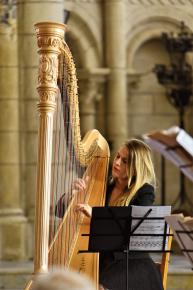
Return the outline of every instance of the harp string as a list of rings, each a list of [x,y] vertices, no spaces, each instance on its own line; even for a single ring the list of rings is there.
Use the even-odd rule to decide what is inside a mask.
[[[53,213],[51,219],[51,227],[50,240],[51,242],[57,229],[58,224],[58,220],[55,217],[55,208],[57,201],[59,197],[59,193],[64,193],[64,187],[63,189],[62,184],[63,183],[59,184],[59,179],[61,179],[59,176],[59,167],[62,166],[63,160],[63,153],[61,157],[60,154],[60,150],[62,137],[61,139],[61,131],[62,119],[61,121],[62,116],[60,112],[61,112],[61,105],[60,94],[58,94],[57,103],[57,110],[55,116],[54,129],[55,135],[54,133],[53,158],[53,165],[52,184],[52,188],[51,193],[52,199],[51,197],[52,203],[52,211]],[[59,157],[60,158],[62,159],[60,161]],[[61,210],[60,208],[59,211]]]
[[[59,265],[72,266],[71,262],[74,258],[77,252],[77,246],[75,246],[75,241],[81,225],[83,218],[82,214],[78,214],[74,212],[74,206],[78,203],[88,203],[91,193],[98,194],[97,187],[98,181],[92,177],[96,176],[100,179],[105,180],[108,161],[108,148],[105,155],[101,154],[101,147],[97,144],[98,140],[98,133],[95,131],[92,136],[88,134],[88,139],[84,139],[81,143],[78,106],[76,95],[76,75],[67,48],[66,54],[60,63],[59,72],[59,88],[60,92],[58,97],[57,116],[55,116],[55,123],[54,133],[55,139],[53,145],[53,175],[51,197],[52,205],[50,231],[50,247],[49,262],[50,266],[55,265]],[[82,178],[86,179],[87,175],[89,178],[89,183],[87,188],[85,194],[73,189],[73,182],[78,178]],[[63,205],[60,204],[58,210],[61,215],[65,214],[62,220],[55,216],[55,208],[57,203],[63,195]],[[104,189],[99,180],[101,193],[100,198],[102,198]],[[92,265],[96,264],[96,259],[92,258]],[[91,265],[90,260],[88,260],[88,265]],[[84,146],[84,140],[88,145]],[[97,204],[101,204],[98,200],[97,198]],[[93,274],[93,278],[98,276]],[[77,261],[77,267],[80,263]],[[72,64],[72,68],[69,66]],[[91,269],[93,267],[87,267]]]
[[[53,154],[55,161],[53,161],[53,168],[52,191],[51,190],[52,195],[51,199],[52,203],[52,216],[50,224],[50,241],[52,240],[57,228],[59,224],[54,214],[57,202],[62,195],[64,195],[64,212],[68,207],[72,198],[73,187],[73,181],[78,177],[76,176],[82,177],[82,173],[83,171],[75,155],[75,151],[73,145],[73,140],[75,140],[75,136],[73,136],[75,131],[71,129],[74,124],[72,122],[78,123],[75,119],[77,115],[74,109],[71,110],[71,116],[70,113],[69,106],[71,105],[66,91],[67,77],[67,73],[65,69],[65,64],[63,60],[61,76],[64,76],[60,85],[60,93],[58,97],[58,101],[57,112],[55,119],[55,135],[53,148]],[[77,228],[77,224],[78,216],[76,215],[70,210],[69,218],[69,222],[66,222],[67,226],[63,227],[62,231],[64,231],[68,238],[64,241],[60,238],[59,244],[58,244],[60,248],[64,247],[64,252],[69,252],[69,248],[73,238],[75,232]],[[60,260],[60,250],[57,249],[58,256],[56,260]],[[77,197],[76,203],[80,202]],[[59,213],[60,211],[63,209],[59,209]]]

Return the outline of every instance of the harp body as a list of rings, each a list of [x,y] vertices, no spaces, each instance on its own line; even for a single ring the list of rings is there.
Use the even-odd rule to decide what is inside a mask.
[[[73,237],[70,247],[62,247],[62,241],[66,240],[70,240],[70,234],[68,230],[69,223],[73,223],[73,218],[77,218],[70,214],[72,208],[72,212],[76,204],[76,200],[77,199],[73,198],[70,203],[66,211],[62,221],[58,228],[53,240],[50,245],[49,252],[49,265],[64,265],[69,268],[76,270],[87,275],[92,279],[95,284],[96,290],[98,286],[98,276],[99,258],[97,253],[79,253],[79,251],[88,251],[88,244],[89,240],[88,236],[82,236],[82,234],[89,234],[90,230],[90,219],[80,214],[75,237]],[[107,164],[103,164],[107,161],[105,156],[100,156],[103,158],[97,157],[97,161],[99,170],[95,171],[95,178],[90,181],[87,188],[87,194],[85,202],[92,206],[100,205],[104,205],[106,188],[106,181],[105,183],[107,172]],[[92,160],[84,174],[87,175],[92,169],[93,165]],[[92,131],[94,132],[88,133],[97,137],[99,143],[100,138],[97,131]],[[61,254],[58,257],[58,251]],[[105,141],[101,138],[102,143]],[[56,252],[53,248],[58,249]],[[69,258],[66,259],[67,255]]]
[[[106,181],[109,157],[109,148],[107,142],[97,130],[90,131],[81,141],[79,122],[79,114],[77,94],[77,87],[76,72],[73,60],[70,52],[64,40],[66,26],[62,24],[46,22],[35,24],[38,43],[39,63],[38,89],[39,97],[38,109],[39,113],[39,133],[37,173],[36,211],[35,220],[35,241],[34,274],[43,273],[54,265],[68,267],[84,273],[92,279],[98,290],[98,269],[99,259],[98,254],[86,253],[78,254],[79,250],[88,250],[88,238],[81,235],[89,233],[90,219],[80,214],[74,213],[74,207],[78,200],[83,201],[91,206],[102,206],[104,203],[106,188]],[[50,230],[49,222],[50,218],[50,210],[52,177],[53,149],[52,142],[53,136],[54,116],[57,110],[58,98],[60,98],[57,86],[61,54],[63,56],[65,67],[65,74],[64,79],[66,83],[65,90],[69,100],[69,115],[72,121],[72,125],[70,130],[71,140],[73,144],[72,150],[75,154],[77,161],[85,170],[81,178],[88,176],[94,175],[89,181],[84,198],[82,196],[72,195],[65,210],[64,216],[55,230],[49,242]],[[30,289],[32,284],[31,280],[25,289]],[[64,246],[66,241],[69,241],[68,247]],[[70,169],[66,174],[70,175]],[[54,216],[54,208],[51,215]],[[72,232],[72,228],[76,230]],[[71,191],[72,187],[68,189]]]

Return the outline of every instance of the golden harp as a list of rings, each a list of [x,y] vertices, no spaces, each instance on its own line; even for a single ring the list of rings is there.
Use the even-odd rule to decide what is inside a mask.
[[[39,117],[39,140],[38,149],[37,182],[35,226],[35,241],[34,274],[46,272],[52,265],[65,266],[87,274],[94,282],[96,289],[98,289],[98,267],[99,261],[98,254],[84,253],[78,254],[79,250],[88,250],[88,238],[81,236],[89,233],[89,218],[84,217],[80,214],[75,213],[74,206],[78,203],[87,203],[92,206],[102,206],[104,202],[106,187],[106,182],[109,158],[109,148],[107,142],[97,130],[90,131],[81,141],[79,121],[79,114],[77,92],[77,83],[75,66],[69,49],[64,40],[66,26],[61,24],[45,22],[35,24],[37,37],[39,58],[39,68],[38,85],[39,101],[38,105]],[[78,192],[73,190],[73,181],[78,178],[86,178],[90,179],[84,196]],[[57,203],[60,198],[63,202],[62,209],[64,215],[61,220],[56,217],[55,210]],[[27,289],[31,288],[32,280],[28,284]]]

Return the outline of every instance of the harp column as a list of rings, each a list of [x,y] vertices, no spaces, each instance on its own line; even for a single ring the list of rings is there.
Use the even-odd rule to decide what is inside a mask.
[[[38,59],[36,50],[36,40],[34,34],[34,24],[40,21],[56,21],[63,24],[63,13],[64,1],[62,0],[53,1],[47,0],[39,0],[35,1],[27,0],[22,1],[17,1],[18,35],[18,47],[19,69],[19,85],[20,107],[20,130],[21,134],[20,139],[20,144],[21,166],[20,164],[22,178],[21,179],[21,186],[22,198],[24,199],[25,211],[28,221],[27,232],[27,258],[33,258],[34,246],[33,242],[34,234],[35,197],[36,185],[36,173],[37,151],[38,128],[37,119],[37,115],[35,109],[37,102],[37,93],[36,89],[37,81],[37,75]]]
[[[115,0],[105,0],[105,32],[106,54],[106,66],[110,69],[110,73],[108,82],[107,101],[107,132],[108,140],[112,146],[113,152],[127,137],[127,88],[126,65],[126,53],[125,12],[126,8],[125,5],[125,1]]]
[[[39,101],[38,105],[39,117],[39,138],[38,151],[37,174],[36,208],[35,217],[35,247],[34,270],[35,273],[40,272],[46,272],[48,267],[48,250],[49,228],[50,195],[51,173],[52,149],[53,121],[53,115],[56,108],[56,100],[58,93],[57,81],[58,75],[58,57],[61,52],[62,42],[64,38],[65,26],[61,24],[48,23],[37,23],[35,26],[37,35],[39,51],[38,52],[40,56],[39,61],[39,66],[38,85],[37,89],[39,94]]]

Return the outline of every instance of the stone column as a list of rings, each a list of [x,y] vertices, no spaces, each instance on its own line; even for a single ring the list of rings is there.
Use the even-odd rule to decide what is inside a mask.
[[[105,33],[106,55],[106,65],[111,70],[108,82],[107,103],[107,137],[111,147],[112,147],[113,151],[116,150],[120,143],[124,142],[127,137],[127,91],[126,68],[126,35],[125,30],[126,26],[125,21],[125,11],[126,9],[124,0],[105,0]]]
[[[79,81],[79,104],[80,117],[81,131],[81,135],[84,136],[89,130],[96,129],[100,129],[102,128],[98,128],[97,119],[98,118],[96,110],[97,103],[100,101],[103,96],[104,90],[103,91],[104,85],[104,83],[105,79],[103,75],[100,76],[88,75],[85,80],[84,78]]]
[[[26,219],[23,213],[20,186],[20,158],[19,149],[20,145],[19,132],[19,108],[18,85],[18,70],[17,47],[16,19],[11,17],[9,7],[5,5],[4,7],[4,18],[1,19],[0,28],[0,112],[0,174],[1,178],[0,187],[0,259],[5,260],[17,260],[25,258],[26,252],[26,238],[25,234],[26,226]]]
[[[18,1],[18,31],[19,53],[19,67],[20,97],[21,101],[20,112],[20,129],[22,133],[21,139],[22,165],[22,192],[25,199],[26,211],[29,223],[28,230],[28,255],[30,259],[33,255],[34,229],[34,218],[36,183],[37,142],[38,130],[38,116],[36,108],[38,97],[36,89],[38,74],[38,62],[37,47],[35,35],[34,24],[38,22],[49,21],[63,23],[63,1],[61,0],[56,1],[42,0],[37,1],[25,0],[23,1]]]
[[[132,125],[132,121],[133,111],[135,109],[132,104],[132,96],[134,91],[140,86],[141,78],[143,75],[143,74],[135,72],[135,71],[128,69],[127,72],[127,88],[128,110],[128,135],[131,136],[133,135]],[[142,106],[144,105],[143,103]]]
[[[95,127],[96,119],[95,121],[96,113],[95,103],[96,87],[96,83],[95,83],[89,79],[90,80],[84,81],[80,81],[79,84],[79,103],[80,119],[81,131],[81,135],[83,136],[90,130],[94,129]]]

